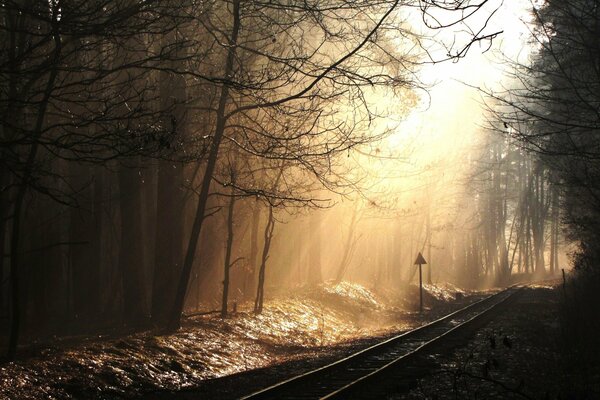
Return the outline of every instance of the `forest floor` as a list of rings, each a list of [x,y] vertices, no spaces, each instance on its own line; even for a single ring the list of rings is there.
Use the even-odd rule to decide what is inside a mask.
[[[431,370],[429,375],[423,378],[407,393],[390,394],[389,399],[549,399],[600,399],[600,371],[596,354],[595,365],[587,365],[568,350],[565,341],[570,339],[561,331],[564,324],[561,320],[564,293],[559,285],[536,285],[526,288],[510,308],[479,331],[466,346],[457,349],[450,354],[436,356],[437,369]]]
[[[173,335],[157,335],[152,331],[109,340],[87,340],[66,345],[38,345],[26,359],[0,365],[0,399],[102,399],[194,397],[203,392],[203,398],[237,397],[253,385],[261,386],[326,363],[402,331],[408,330],[481,297],[485,293],[465,293],[451,287],[426,286],[425,301],[427,312],[420,316],[413,301],[419,297],[414,286],[408,296],[392,292],[375,294],[361,286],[342,283],[277,295],[267,301],[262,315],[255,315],[250,311],[251,304],[239,304],[237,312],[224,319],[214,314],[187,318],[182,329]],[[457,292],[461,293],[461,300],[453,300]]]

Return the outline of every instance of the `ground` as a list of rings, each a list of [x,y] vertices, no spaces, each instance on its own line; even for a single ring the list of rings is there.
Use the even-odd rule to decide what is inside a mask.
[[[561,332],[561,308],[563,292],[560,287],[544,286],[534,286],[524,290],[523,294],[512,304],[509,310],[483,328],[464,346],[447,355],[442,355],[437,359],[439,368],[420,380],[409,393],[391,394],[389,399],[596,399],[600,398],[600,376],[591,374],[587,365],[572,366],[569,354],[561,350],[567,347],[563,342],[568,339]]]
[[[226,319],[214,315],[189,318],[181,331],[174,335],[158,336],[148,332],[112,340],[87,339],[73,346],[40,346],[28,352],[34,354],[20,361],[0,366],[0,399],[87,398],[119,399],[126,398],[182,399],[189,398],[236,398],[264,386],[327,363],[385,338],[421,324],[483,295],[467,294],[461,302],[452,301],[456,289],[427,287],[427,313],[423,317],[415,312],[415,304],[392,294],[378,295],[358,285],[341,284],[301,290],[291,295],[270,299],[263,315],[255,316],[241,304],[239,312]],[[528,288],[507,311],[476,334],[467,345],[437,358],[439,368],[420,380],[409,393],[390,393],[390,399],[444,399],[533,398],[549,399],[568,398],[587,399],[600,398],[599,376],[579,373],[572,360],[558,349],[563,348],[559,316],[562,290],[544,285]],[[407,298],[416,298],[414,291]]]
[[[162,336],[146,332],[116,339],[87,338],[68,345],[40,344],[26,349],[27,358],[0,366],[0,399],[83,399],[92,398],[115,399],[142,397],[180,398],[186,394],[208,393],[209,398],[237,397],[256,385],[295,374],[333,360],[390,336],[414,327],[477,298],[484,294],[464,293],[463,301],[453,301],[457,289],[428,286],[426,296],[427,313],[422,317],[417,313],[414,301],[418,296],[413,287],[408,296],[392,292],[375,293],[361,286],[344,283],[337,285],[324,285],[318,288],[305,288],[269,299],[263,314],[257,316],[250,312],[251,304],[239,305],[237,313],[223,320],[216,314],[187,318],[183,329],[173,335]]]

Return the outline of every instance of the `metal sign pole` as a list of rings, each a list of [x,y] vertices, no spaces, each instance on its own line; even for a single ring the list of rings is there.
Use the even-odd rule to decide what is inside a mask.
[[[420,313],[424,312],[423,311],[423,296],[422,277],[422,266],[423,265],[419,264],[419,276],[420,294]]]
[[[422,274],[422,264],[427,264],[426,260],[424,258],[421,253],[422,252],[419,252],[415,261],[414,264],[419,266],[419,281],[420,301],[420,305],[419,309],[421,314],[423,311],[423,295]]]

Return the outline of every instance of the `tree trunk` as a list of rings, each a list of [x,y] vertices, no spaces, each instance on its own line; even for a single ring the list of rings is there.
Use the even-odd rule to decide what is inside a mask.
[[[309,218],[309,230],[308,234],[310,239],[309,242],[309,248],[308,283],[311,285],[319,285],[322,281],[321,258],[321,244],[320,217],[315,210]]]
[[[182,270],[177,288],[173,307],[167,329],[173,331],[179,329],[187,291],[202,225],[209,195],[209,190],[217,160],[226,124],[226,108],[229,98],[229,79],[233,74],[237,43],[240,26],[240,0],[233,0],[233,22],[232,31],[229,43],[224,71],[224,83],[222,84],[216,116],[216,126],[210,149],[206,167],[199,195],[198,203]]]
[[[155,260],[152,290],[152,318],[154,326],[165,326],[170,318],[170,313],[174,306],[178,281],[182,267],[183,218],[184,198],[183,188],[184,180],[182,163],[172,160],[162,160],[158,161],[156,203]],[[163,117],[163,129],[171,128],[170,137],[164,137],[165,146],[169,147],[173,138],[181,137],[187,135],[187,123],[185,102],[187,97],[185,78],[172,72],[162,71],[160,75],[160,112]],[[163,47],[168,48],[176,46],[175,51],[176,61],[168,61],[169,66],[176,70],[184,57],[183,50],[178,42],[177,30],[166,33],[163,39]]]
[[[23,169],[23,175],[18,185],[13,207],[13,215],[10,239],[10,279],[11,301],[12,301],[9,340],[7,354],[8,360],[13,360],[16,354],[20,331],[21,306],[20,301],[20,282],[19,277],[21,264],[20,251],[21,220],[25,196],[32,176],[35,161],[39,147],[39,140],[43,133],[42,129],[49,100],[53,90],[58,71],[58,62],[62,49],[62,43],[58,27],[58,5],[54,4],[51,11],[52,37],[54,43],[53,58],[50,63],[50,71],[37,112],[35,124],[31,137],[31,145]]]
[[[7,202],[5,200],[6,193],[0,193],[0,319],[2,319],[8,306],[8,302],[5,301],[5,279],[4,275],[6,247],[6,232],[8,225],[7,223],[8,219],[8,215],[10,211],[7,206]],[[6,174],[4,168],[0,167],[0,187],[4,188],[9,186],[6,181],[8,179]]]
[[[273,207],[269,205],[269,210],[267,222],[264,232],[264,242],[258,278],[257,291],[255,302],[254,311],[256,314],[260,314],[263,310],[264,296],[264,286],[266,269],[266,265],[269,255],[268,255],[273,234],[275,223],[273,212]]]
[[[341,258],[340,263],[338,266],[336,275],[335,279],[335,283],[340,283],[343,279],[347,269],[349,263],[351,259],[351,255],[356,244],[355,237],[355,230],[357,222],[357,218],[358,212],[356,206],[353,211],[344,247],[344,252]]]
[[[533,251],[535,259],[534,269],[537,274],[541,274],[545,272],[544,257],[544,245],[545,219],[546,215],[545,210],[545,194],[543,176],[543,168],[539,164],[535,171],[535,182],[534,186],[536,191],[534,197],[536,201],[535,203],[532,222],[533,247]]]
[[[160,160],[158,167],[156,204],[155,264],[153,278],[152,301],[152,318],[154,326],[165,326],[169,318],[174,305],[177,283],[177,279],[181,272],[182,246],[183,235],[182,228],[182,211],[183,205],[182,192],[183,176],[181,164],[165,160]]]
[[[228,209],[227,222],[228,233],[225,252],[224,269],[223,287],[222,300],[221,315],[223,318],[227,316],[228,310],[228,296],[230,281],[231,256],[234,237],[234,212],[236,199],[235,195],[235,191],[232,185]]]
[[[70,167],[73,178],[72,184],[78,194],[77,199],[77,207],[70,207],[69,242],[86,242],[86,244],[69,245],[69,260],[73,289],[73,313],[71,317],[77,320],[84,320],[97,318],[93,311],[93,303],[97,298],[95,288],[98,283],[98,276],[93,264],[96,258],[91,249],[91,212],[90,207],[91,201],[91,183],[89,179],[91,170],[89,166],[71,162]]]
[[[94,275],[96,280],[93,284],[92,292],[95,297],[91,307],[91,314],[96,315],[103,311],[102,302],[102,284],[104,283],[103,256],[105,249],[103,246],[104,242],[103,238],[104,228],[104,206],[105,196],[104,177],[105,171],[100,168],[95,168],[92,205],[92,219],[91,250],[92,254],[91,259],[91,268],[95,271]]]
[[[258,259],[258,234],[260,221],[261,207],[260,201],[257,198],[254,202],[251,225],[250,252],[250,266],[251,270],[244,282],[244,297],[248,298],[251,291],[245,289],[248,287],[253,288],[257,282],[258,268],[259,270]]]
[[[123,291],[123,316],[126,324],[138,328],[145,326],[147,322],[147,309],[146,276],[143,247],[144,232],[142,231],[141,188],[139,176],[139,167],[136,162],[134,165],[122,165],[119,174],[121,229],[121,236],[119,250],[119,268],[121,272]]]
[[[432,246],[431,242],[432,238],[431,215],[431,208],[428,199],[427,214],[426,218],[427,252],[427,263],[428,261],[427,268],[426,280],[427,284],[432,284],[432,258],[431,260],[432,254],[431,252]]]
[[[550,271],[553,275],[557,272],[558,268],[557,264],[558,230],[558,223],[559,225],[558,217],[559,213],[558,204],[558,192],[556,188],[552,187],[551,195],[552,197],[552,210],[550,234]]]

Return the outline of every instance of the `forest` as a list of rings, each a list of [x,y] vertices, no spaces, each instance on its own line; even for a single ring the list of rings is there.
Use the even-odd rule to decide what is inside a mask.
[[[569,273],[577,283],[583,311],[572,319],[598,314],[600,209],[600,78],[600,12],[596,0],[524,1],[528,54],[495,58],[503,79],[462,84],[444,104],[434,102],[437,82],[423,77],[423,72],[446,68],[467,69],[473,57],[482,57],[502,39],[505,29],[498,15],[506,4],[483,0],[280,1],[276,0],[86,0],[1,0],[0,4],[0,348],[7,361],[19,358],[19,348],[61,337],[149,331],[165,334],[178,331],[187,316],[214,313],[225,319],[240,308],[260,315],[273,296],[302,288],[353,282],[376,292],[407,291],[419,279],[414,259],[420,251],[427,261],[423,279],[428,285],[446,284],[476,290]],[[576,333],[590,338],[599,330],[597,319],[593,328]]]

